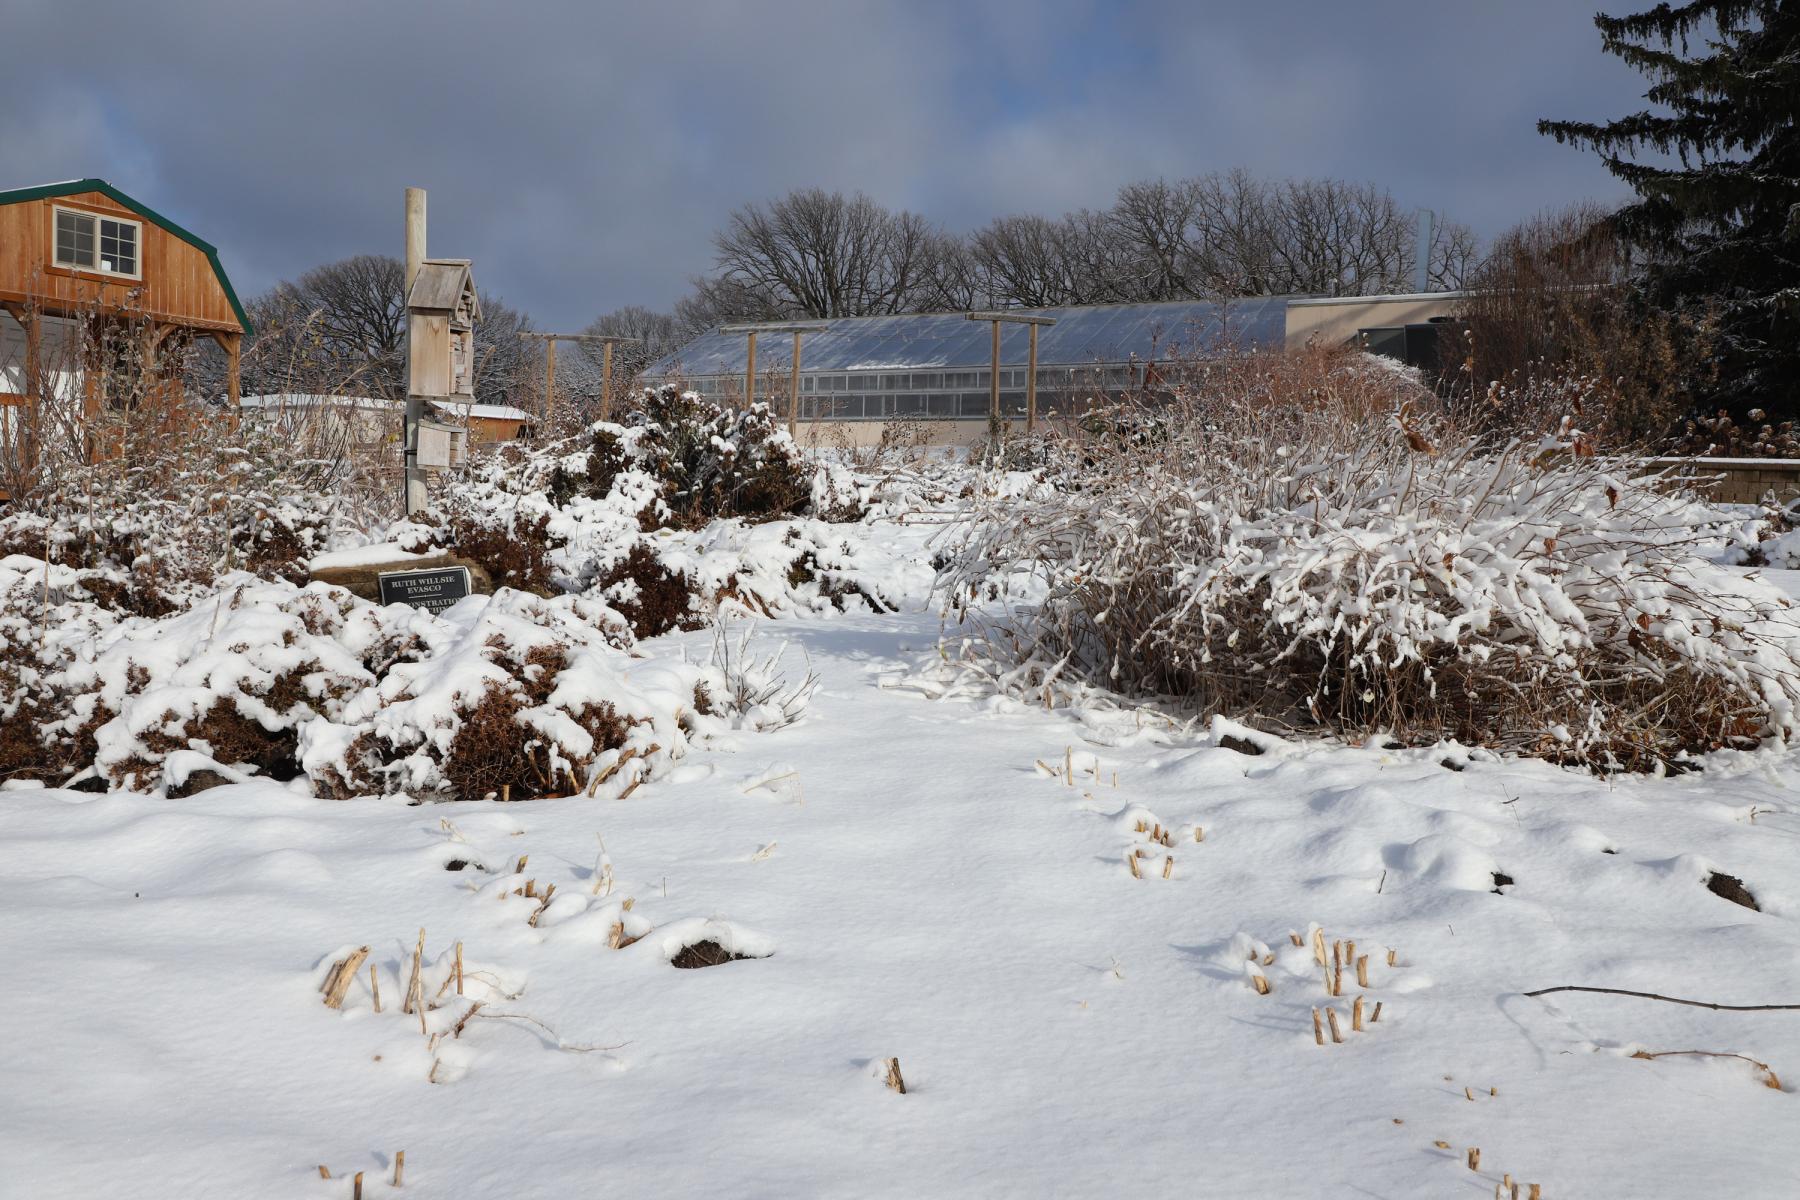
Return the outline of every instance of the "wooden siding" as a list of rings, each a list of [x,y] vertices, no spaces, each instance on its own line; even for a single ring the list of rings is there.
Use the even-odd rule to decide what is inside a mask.
[[[72,311],[97,303],[111,310],[130,303],[133,290],[142,289],[134,304],[148,318],[186,327],[237,333],[242,327],[206,253],[99,192],[84,192],[0,205],[0,300],[38,304],[46,312]],[[141,279],[134,280],[58,267],[54,264],[54,209],[58,207],[121,217],[139,225]]]

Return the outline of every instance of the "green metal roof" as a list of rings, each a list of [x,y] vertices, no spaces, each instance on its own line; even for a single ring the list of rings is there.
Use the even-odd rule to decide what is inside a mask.
[[[205,254],[245,334],[253,332],[253,328],[220,262],[216,248],[180,225],[126,195],[98,177],[0,192],[0,205],[93,192],[98,192],[198,249]]]

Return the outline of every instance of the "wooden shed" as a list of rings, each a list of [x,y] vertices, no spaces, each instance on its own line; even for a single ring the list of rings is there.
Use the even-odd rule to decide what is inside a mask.
[[[5,476],[0,491],[29,481],[35,474],[44,432],[75,418],[85,432],[86,454],[105,453],[91,432],[98,413],[115,410],[124,424],[155,436],[179,419],[183,355],[171,351],[200,339],[215,339],[226,355],[226,396],[234,410],[239,397],[239,357],[249,322],[211,244],[103,181],[87,179],[0,192],[0,466]],[[48,420],[49,405],[58,405],[66,416]]]
[[[128,317],[144,325],[152,366],[157,349],[171,336],[182,333],[215,339],[228,355],[228,393],[234,404],[238,395],[238,354],[250,324],[212,245],[102,180],[83,180],[0,192],[0,314],[0,333],[23,353],[0,357],[0,403],[19,404],[29,397],[36,361],[52,325],[65,337],[70,323]]]

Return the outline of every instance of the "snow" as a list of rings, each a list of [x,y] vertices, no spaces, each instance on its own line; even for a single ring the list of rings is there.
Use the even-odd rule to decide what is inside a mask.
[[[1131,707],[1032,707],[940,668],[937,614],[920,609],[933,528],[875,521],[837,552],[890,574],[899,614],[799,606],[756,624],[759,652],[788,643],[819,679],[801,720],[716,722],[689,739],[665,717],[714,653],[710,630],[647,640],[624,652],[587,639],[560,687],[641,698],[647,739],[681,751],[625,797],[416,805],[397,795],[336,802],[250,775],[186,798],[44,789],[0,791],[0,952],[13,966],[0,1121],[0,1196],[346,1197],[359,1170],[368,1195],[388,1195],[393,1152],[406,1151],[405,1188],[427,1196],[961,1195],[1486,1196],[1506,1173],[1546,1196],[1792,1195],[1800,1026],[1793,1013],[1716,1011],[1628,997],[1524,991],[1577,983],[1734,1004],[1800,1003],[1800,750],[1718,753],[1680,777],[1597,776],[1449,745],[1405,750],[1279,739],[1223,720],[1192,728]],[[157,704],[223,672],[280,672],[311,653],[322,671],[355,677],[357,647],[400,618],[354,606],[328,636],[308,634],[294,588],[234,581],[247,598],[217,619],[209,606],[111,638],[83,668],[111,678],[128,659],[152,672]],[[575,621],[567,605],[510,594],[411,623],[436,653],[328,714],[428,740],[448,698],[489,670],[476,647]],[[1315,924],[1369,956],[1369,984],[1329,998],[1307,939]],[[333,961],[367,944],[385,1011],[373,1012],[366,967],[338,1012],[316,990]],[[399,1007],[421,927],[428,1029]],[[262,625],[295,635],[285,658],[225,652]],[[681,971],[669,959],[705,939],[749,958]],[[1705,888],[1713,871],[1743,879],[1763,911],[1736,906]],[[754,563],[778,524],[714,536]],[[1312,1010],[1335,1007],[1346,1042],[1314,1044]],[[1779,1091],[1743,1058],[1631,1056],[1694,1049],[1742,1054],[1776,1071]],[[1360,993],[1381,1020],[1352,1033],[1351,1004]],[[125,706],[119,727],[155,717],[144,697]],[[907,1094],[883,1086],[887,1057],[898,1056]],[[201,767],[179,750],[162,765],[168,778]],[[450,983],[456,942],[464,946],[464,997]],[[831,548],[831,528],[800,522],[809,543]],[[1793,595],[1800,573],[1758,572]]]
[[[376,543],[363,546],[342,548],[317,555],[309,560],[308,567],[315,572],[332,569],[406,562],[412,560],[424,560],[442,556],[409,551],[394,543]]]

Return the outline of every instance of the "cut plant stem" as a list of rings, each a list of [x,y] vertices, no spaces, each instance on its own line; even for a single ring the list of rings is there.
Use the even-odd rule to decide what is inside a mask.
[[[422,998],[421,971],[422,955],[425,936],[425,929],[421,926],[419,933],[414,955],[412,959],[411,971],[404,1001],[402,1011],[409,1014],[414,1012],[415,996]]]
[[[1340,1025],[1334,1007],[1327,1007],[1326,1015],[1332,1039],[1335,1044],[1341,1044],[1343,1040]]]
[[[1370,987],[1368,976],[1368,955],[1361,955],[1356,958],[1355,962],[1358,985],[1365,988]]]
[[[1479,1171],[1480,1151],[1478,1147],[1470,1147],[1467,1151],[1467,1167],[1472,1171]]]
[[[1321,1019],[1320,1010],[1316,1007],[1312,1009],[1313,1030],[1315,1037],[1315,1043],[1320,1046],[1324,1045],[1323,1033]]]
[[[1382,1011],[1382,1002],[1377,1001],[1370,1017],[1370,1024],[1378,1022]]]
[[[1393,967],[1397,965],[1397,951],[1392,948],[1388,948],[1386,955],[1386,962],[1389,967]]]
[[[1253,986],[1258,995],[1270,995],[1271,985],[1266,976],[1258,974],[1252,976]]]
[[[353,1187],[352,1200],[362,1200],[362,1190],[363,1172],[357,1172],[353,1179]]]
[[[1364,998],[1360,995],[1355,998],[1352,1008],[1352,1030],[1359,1032],[1364,1031]]]
[[[906,1088],[897,1057],[892,1057],[886,1060],[886,1084],[891,1089],[902,1095],[906,1095]]]
[[[340,1009],[343,1001],[370,951],[369,946],[362,946],[345,958],[336,962],[321,986],[326,1008]]]
[[[1172,856],[1165,856],[1162,872],[1162,878],[1167,879],[1171,877],[1173,862]]]
[[[1132,877],[1136,879],[1142,879],[1141,871],[1138,865],[1138,855],[1134,852],[1127,855],[1127,861]]]
[[[393,1187],[402,1187],[405,1162],[405,1150],[396,1151],[395,1157]]]
[[[326,1179],[332,1178],[331,1174],[327,1166],[320,1164],[317,1169],[321,1178]]]
[[[463,943],[459,940],[455,945],[455,967],[456,993],[459,997],[464,994],[463,959]]]
[[[1328,965],[1328,961],[1323,928],[1315,928],[1312,934],[1312,944],[1316,961],[1322,967]]]
[[[377,967],[372,962],[369,966],[369,974],[373,1003],[373,1009],[378,1014],[382,1012],[382,1008],[379,989]]]

